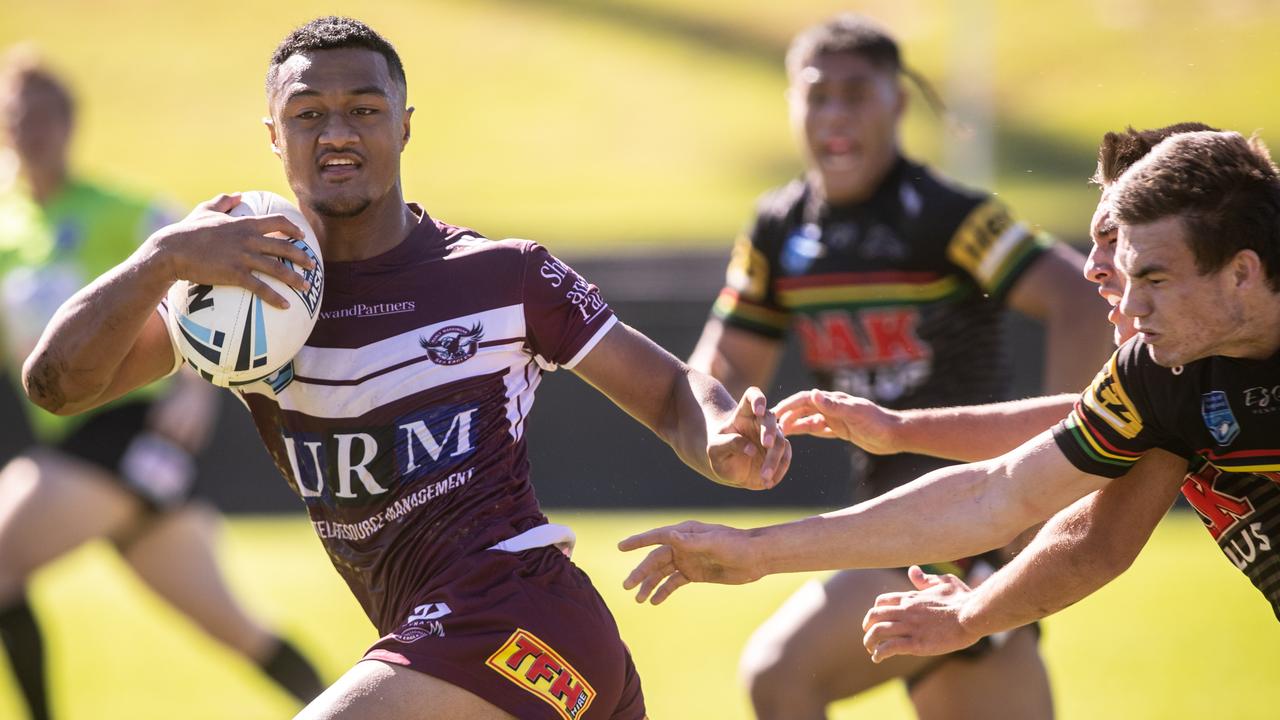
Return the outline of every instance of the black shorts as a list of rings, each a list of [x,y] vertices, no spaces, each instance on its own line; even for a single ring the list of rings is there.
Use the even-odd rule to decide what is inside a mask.
[[[181,506],[191,499],[195,483],[195,461],[190,453],[162,436],[148,430],[146,422],[151,406],[150,402],[129,402],[97,412],[60,441],[52,445],[54,449],[102,469],[122,488],[139,499],[152,512],[161,512]]]

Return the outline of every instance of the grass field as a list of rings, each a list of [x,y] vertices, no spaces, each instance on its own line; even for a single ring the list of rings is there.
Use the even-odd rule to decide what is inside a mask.
[[[47,0],[0,0],[0,48],[25,39],[36,43],[70,76],[84,105],[76,157],[84,170],[189,204],[229,189],[286,189],[259,120],[264,113],[261,80],[270,50],[291,27],[324,12],[355,12],[396,41],[408,69],[416,132],[405,157],[405,192],[441,216],[491,234],[530,237],[578,252],[629,243],[728,244],[760,192],[794,174],[799,167],[783,104],[782,52],[794,31],[850,5],[836,0],[704,0],[396,0],[364,5],[283,0],[242,12],[190,0]],[[988,124],[965,109],[976,78],[987,77],[995,148],[992,186],[1029,220],[1080,238],[1096,197],[1087,184],[1098,139],[1106,130],[1198,120],[1279,140],[1280,96],[1268,91],[1280,64],[1280,4],[1267,0],[1036,1],[865,0],[855,7],[883,19],[899,34],[908,61],[933,80],[965,121]],[[968,171],[951,158],[970,141],[948,131],[917,95],[907,121],[906,148],[967,178]]]
[[[1059,717],[1069,719],[1274,718],[1277,712],[1269,695],[1279,657],[1276,622],[1264,600],[1219,554],[1193,514],[1179,513],[1168,517],[1132,570],[1103,591],[1048,621],[1043,646],[1055,686]],[[39,575],[33,589],[37,610],[48,631],[56,709],[63,720],[274,718],[290,716],[294,706],[257,675],[144,592],[105,546],[91,546],[72,555]],[[619,585],[635,558],[613,550],[614,541],[634,531],[687,517],[684,513],[559,513],[552,518],[575,526],[581,539],[575,559],[590,573],[615,612],[644,678],[652,718],[748,718],[746,702],[734,679],[737,654],[751,629],[802,581],[800,576],[782,576],[741,587],[702,586],[684,589],[663,607],[636,606]],[[329,678],[342,673],[374,638],[374,633],[330,566],[302,516],[233,519],[225,532],[224,556],[231,583],[249,606],[296,639]],[[909,718],[905,694],[896,686],[885,686],[863,698],[837,704],[833,718]],[[737,524],[761,523],[795,515],[792,511],[765,514],[719,512],[704,517]],[[21,717],[7,679],[0,677],[0,718]]]

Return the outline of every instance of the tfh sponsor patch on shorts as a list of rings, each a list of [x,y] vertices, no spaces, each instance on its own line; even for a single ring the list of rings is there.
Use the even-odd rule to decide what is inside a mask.
[[[576,720],[584,715],[596,696],[596,692],[582,675],[548,645],[528,631],[517,629],[497,651],[487,659],[486,664],[509,680],[553,707],[566,720]]]

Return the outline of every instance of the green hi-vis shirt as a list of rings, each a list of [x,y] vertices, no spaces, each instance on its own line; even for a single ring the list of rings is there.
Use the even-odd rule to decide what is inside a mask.
[[[2,362],[16,382],[24,359],[34,347],[49,320],[64,301],[87,284],[128,257],[149,234],[168,220],[157,206],[74,178],[45,206],[38,205],[20,185],[0,190],[0,334],[4,350]],[[55,442],[83,421],[85,416],[59,417],[26,402],[34,432],[39,442]],[[117,402],[153,396],[159,389],[159,383],[133,392]]]

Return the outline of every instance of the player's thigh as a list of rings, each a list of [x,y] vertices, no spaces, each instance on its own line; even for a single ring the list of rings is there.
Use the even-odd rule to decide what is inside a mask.
[[[851,570],[838,572],[824,582],[812,581],[801,587],[754,633],[743,654],[741,671],[755,685],[774,683],[781,687],[803,687],[819,693],[828,701],[852,695],[894,678],[911,675],[930,664],[933,660],[906,656],[894,658],[879,665],[872,663],[862,643],[862,619],[880,593],[912,589],[905,572],[900,570]]]
[[[191,503],[160,515],[121,549],[122,555],[138,576],[159,595],[216,639],[252,659],[262,659],[271,649],[274,641],[272,635],[249,615],[235,599],[220,570],[216,554],[217,512],[208,506],[200,503]]]
[[[365,660],[358,663],[298,714],[294,720],[503,720],[514,717],[472,693],[438,678],[405,667],[374,660]]]
[[[1053,717],[1052,697],[1047,673],[1038,651],[1037,632],[1031,628],[1022,628],[1013,632],[1006,641],[976,658],[952,657],[913,683],[910,695],[920,720],[962,720],[966,718],[1000,717],[1010,720],[1046,720]]]
[[[115,484],[110,475],[98,467],[50,449],[36,449],[14,459],[0,470],[0,584],[21,582],[30,572],[88,540],[113,534],[133,522],[141,510],[141,502]],[[0,587],[0,593],[12,591],[13,587]]]

